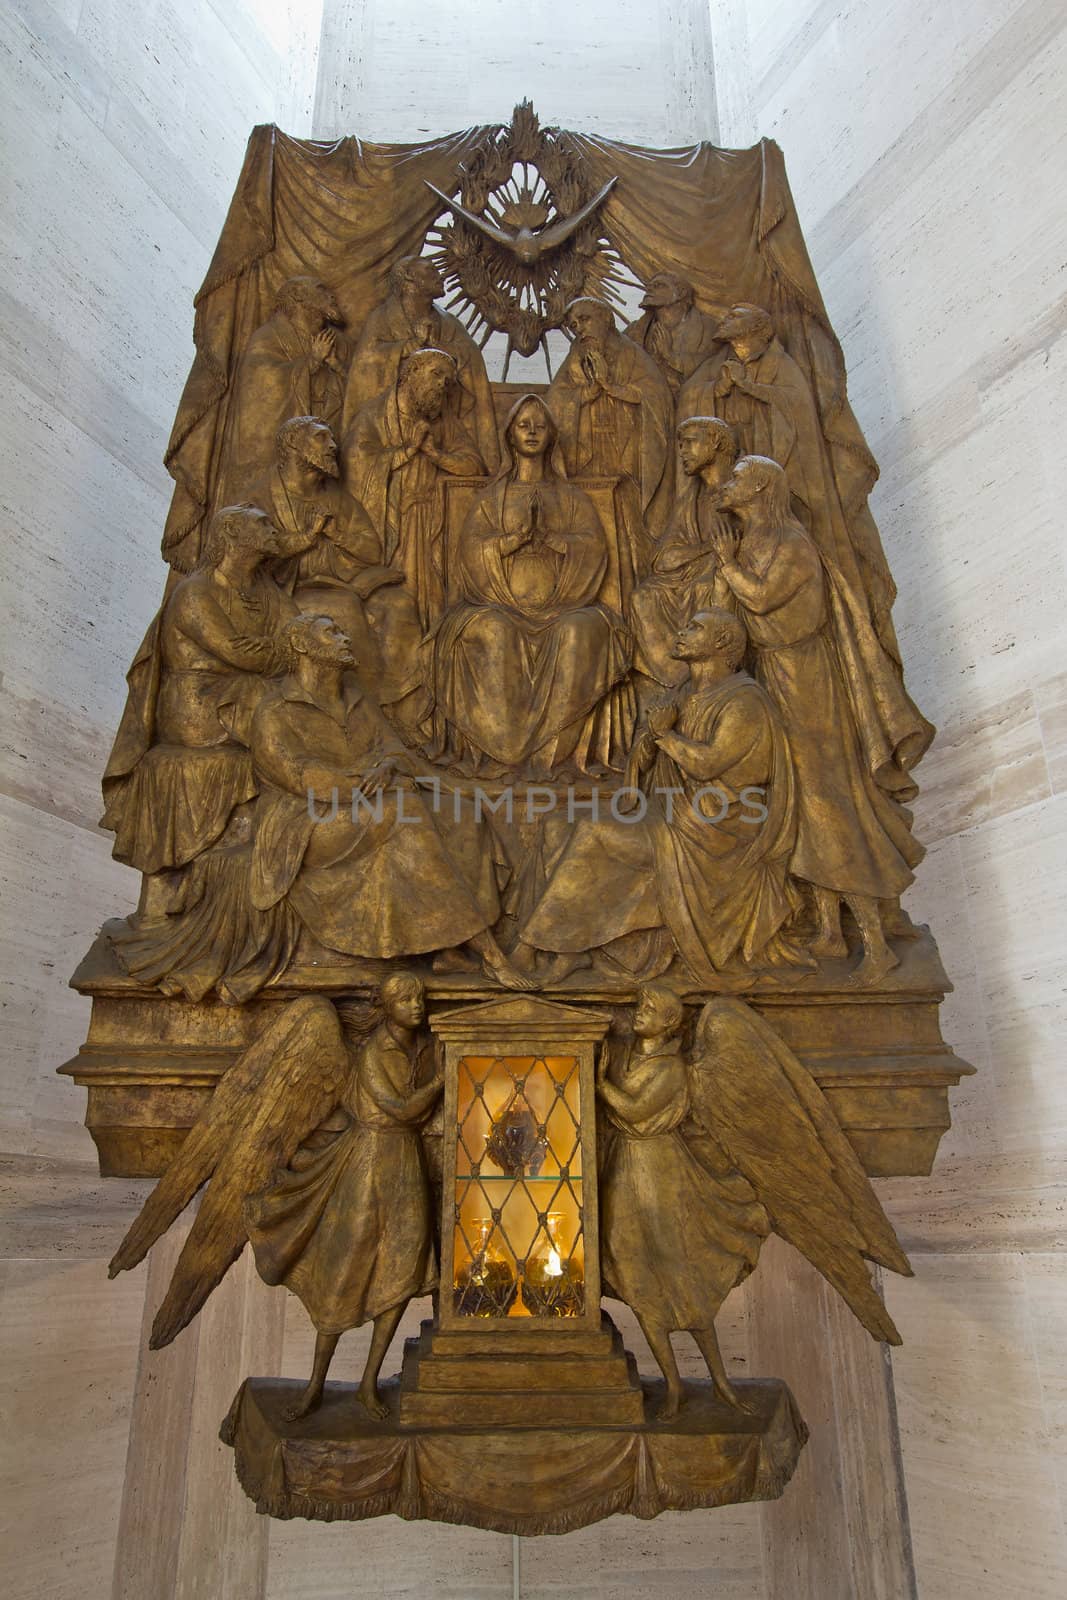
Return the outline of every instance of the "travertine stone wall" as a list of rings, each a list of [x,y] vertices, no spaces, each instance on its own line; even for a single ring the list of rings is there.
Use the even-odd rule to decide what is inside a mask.
[[[240,1371],[306,1368],[311,1337],[300,1308],[241,1268],[177,1344],[155,1357],[143,1350],[142,1317],[161,1293],[174,1238],[150,1265],[109,1285],[102,1268],[140,1199],[141,1185],[98,1179],[79,1092],[52,1071],[81,1041],[86,1008],[63,984],[103,916],[128,909],[137,885],[96,830],[99,775],[123,701],[122,675],[161,590],[157,547],[170,488],[161,456],[191,354],[191,300],[212,251],[252,124],[273,119],[294,132],[404,140],[506,115],[525,94],[549,120],[650,144],[779,138],[830,313],[845,345],[853,401],[884,469],[875,505],[902,593],[896,613],[912,690],[943,731],[925,765],[918,826],[931,845],[911,907],[934,925],[957,990],[945,1017],[951,1042],[982,1069],[955,1097],[956,1124],[932,1179],[883,1184],[918,1274],[887,1289],[907,1344],[886,1367],[785,1246],[728,1306],[720,1333],[732,1372],[786,1372],[816,1435],[783,1502],[639,1522],[621,1517],[563,1539],[522,1541],[524,1599],[902,1600],[914,1590],[893,1443],[897,1408],[921,1600],[1059,1596],[1067,1581],[1064,1213],[1063,849],[1067,752],[1062,505],[1064,59],[1067,22],[1051,1],[709,0],[636,0],[449,0],[9,0],[0,17],[3,245],[0,255],[0,557],[6,627],[0,633],[0,889],[4,899],[0,1092],[0,1369],[12,1395],[0,1450],[7,1593],[36,1600],[240,1596],[242,1600],[352,1600],[389,1595],[511,1596],[511,1540],[437,1525],[268,1525],[241,1495],[214,1429]],[[336,1376],[356,1376],[364,1342],[344,1341]]]
[[[530,97],[542,121],[657,147],[717,137],[708,0],[582,0],[571,7],[548,0],[323,0],[323,28],[314,122],[315,138],[333,138],[356,130],[367,139],[403,142],[469,125],[508,120],[515,103]]]
[[[6,1389],[0,1455],[4,1588],[8,1595],[97,1600],[111,1592],[141,1331],[145,1272],[110,1286],[103,1269],[137,1199],[138,1186],[99,1180],[81,1093],[53,1070],[76,1050],[87,1024],[87,1005],[65,983],[105,916],[126,913],[137,897],[136,875],[110,861],[110,839],[98,832],[100,774],[123,705],[125,670],[161,594],[164,571],[157,552],[171,485],[161,459],[192,354],[192,298],[211,258],[252,124],[275,119],[299,133],[310,132],[321,0],[8,0],[0,9],[0,210],[3,220],[0,254],[0,831],[0,1017],[0,1369]]]
[[[906,1344],[892,1359],[921,1600],[1061,1594],[1067,1584],[1067,1445],[1063,1351],[1067,1327],[1067,1070],[1067,892],[1067,587],[1062,509],[1067,488],[1062,418],[1067,391],[1067,215],[1062,198],[1067,139],[1067,12],[1046,0],[971,0],[962,5],[844,3],[840,0],[711,0],[722,144],[740,146],[765,133],[782,144],[813,261],[848,360],[851,398],[883,471],[873,502],[900,591],[896,617],[912,693],[942,731],[921,769],[916,828],[931,848],[909,902],[914,916],[932,923],[957,990],[944,1009],[946,1036],[980,1071],[953,1096],[953,1124],[932,1177],[881,1185],[916,1267],[916,1282],[886,1284]]]

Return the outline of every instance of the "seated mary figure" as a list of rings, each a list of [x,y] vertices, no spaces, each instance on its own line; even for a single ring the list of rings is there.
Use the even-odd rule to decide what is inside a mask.
[[[558,428],[542,400],[530,394],[519,399],[506,420],[502,467],[473,503],[460,534],[449,590],[460,599],[444,616],[433,647],[439,742],[452,758],[476,771],[522,770],[543,777],[568,764],[588,772],[616,763],[626,736],[626,690],[618,689],[630,665],[630,640],[622,619],[597,599],[609,563],[606,539],[593,501],[576,485],[567,481],[556,453]]]

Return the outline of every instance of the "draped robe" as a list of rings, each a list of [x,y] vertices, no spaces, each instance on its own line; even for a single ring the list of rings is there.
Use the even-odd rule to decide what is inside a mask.
[[[625,674],[629,663],[626,631],[621,619],[596,599],[607,568],[606,540],[595,507],[581,488],[551,474],[527,492],[503,476],[479,495],[469,511],[459,541],[456,581],[463,600],[445,616],[436,638],[435,689],[439,711],[465,744],[512,768],[535,756],[547,769],[570,753],[582,722]],[[539,499],[541,523],[536,541],[505,555],[503,542],[515,530],[533,492]]]
[[[412,448],[412,431],[418,419],[402,413],[396,389],[389,389],[359,412],[345,440],[343,452],[347,485],[366,510],[382,542],[383,559],[403,573],[423,630],[428,633],[444,610],[443,538],[445,518],[444,480],[448,475],[477,476],[485,473],[485,463],[471,438],[453,414],[447,411],[430,423],[433,443],[446,457],[446,466],[438,466],[421,450]]]
[[[180,581],[150,626],[129,671],[127,703],[103,779],[105,810],[101,825],[116,832],[115,857],[148,874],[185,865],[222,835],[235,807],[256,793],[246,746],[253,712],[280,660],[275,634],[297,608],[288,595],[260,568],[240,591],[219,572],[197,572]]]
[[[666,929],[690,970],[702,981],[715,983],[722,969],[737,959],[757,963],[796,908],[797,900],[786,879],[795,836],[795,796],[788,748],[779,717],[765,692],[747,674],[737,673],[708,689],[680,691],[676,728],[662,738],[648,789],[647,813],[626,820],[608,816],[582,820],[574,830],[520,936],[523,941],[547,952],[585,952],[642,931]],[[767,808],[762,821],[756,819],[755,802]]]
[[[615,333],[602,347],[611,387],[627,391],[631,398],[623,400],[600,390],[591,400],[583,397],[587,382],[581,367],[581,353],[577,346],[569,353],[544,399],[558,426],[568,476],[630,476],[638,486],[641,510],[650,533],[656,536],[662,531],[673,493],[672,435],[674,408],[670,389],[656,362],[646,351],[629,339]]]
[[[606,1085],[607,1121],[612,1130],[599,1183],[599,1227],[605,1292],[616,1295],[650,1325],[673,1331],[710,1329],[726,1295],[752,1271],[770,1227],[768,1216],[748,1181],[738,1172],[712,1173],[693,1153],[679,1129],[690,1110],[686,1068],[677,1040],[665,1040],[649,1053],[633,1050],[618,1083]],[[683,1237],[685,1250],[676,1248]]]
[[[711,598],[718,561],[710,542],[712,534],[729,520],[712,505],[712,491],[696,476],[689,478],[674,505],[668,528],[656,549],[652,573],[635,589],[630,602],[630,619],[635,641],[635,668],[662,685],[674,688],[686,679],[686,663],[675,660],[670,654],[676,635],[699,604]]]
[[[796,770],[798,813],[796,847],[791,869],[794,875],[832,891],[892,899],[909,885],[924,851],[910,832],[908,815],[877,781],[866,758],[860,718],[867,715],[862,679],[846,679],[829,625],[836,581],[803,528],[791,518],[780,530],[777,544],[757,568],[743,541],[736,559],[749,586],[749,600],[722,592],[745,622],[756,657],[755,674],[777,705],[785,724]]]
[[[359,1048],[342,1106],[351,1121],[323,1150],[278,1174],[269,1188],[245,1201],[245,1216],[258,1270],[267,1283],[284,1285],[300,1298],[319,1333],[341,1334],[433,1290],[438,1279],[430,1216],[430,1194],[417,1123],[399,1113],[415,1086],[416,1063],[383,1022]]]
[[[489,844],[467,807],[457,816],[447,804],[436,816],[409,778],[398,777],[378,797],[352,812],[352,791],[366,774],[388,759],[403,763],[404,748],[351,676],[345,682],[341,721],[293,679],[287,679],[260,707],[253,722],[251,750],[259,789],[251,869],[251,902],[257,910],[267,910],[285,899],[320,944],[348,954],[382,959],[419,954],[463,943],[494,924],[500,911]],[[330,815],[330,793],[323,793],[322,774],[337,791],[336,814]],[[320,820],[311,814],[310,789],[318,796]]]
[[[342,427],[347,432],[359,411],[396,383],[402,361],[409,354],[420,348],[442,349],[456,361],[457,379],[445,403],[474,443],[488,470],[495,470],[499,457],[496,420],[491,390],[481,352],[455,316],[433,307],[426,321],[417,325],[410,320],[398,295],[389,297],[368,316],[356,345],[346,381]]]

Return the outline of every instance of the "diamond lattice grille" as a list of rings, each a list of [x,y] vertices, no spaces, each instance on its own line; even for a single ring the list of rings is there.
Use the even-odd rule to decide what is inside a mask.
[[[458,1064],[454,1255],[454,1305],[458,1314],[483,1317],[578,1316],[585,1310],[579,1062],[575,1056],[467,1056]]]

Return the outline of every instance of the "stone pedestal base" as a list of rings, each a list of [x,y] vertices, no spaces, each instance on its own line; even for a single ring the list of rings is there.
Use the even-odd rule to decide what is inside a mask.
[[[619,1512],[650,1519],[661,1512],[778,1498],[792,1475],[808,1433],[787,1387],[777,1380],[743,1381],[737,1385],[750,1412],[738,1413],[716,1399],[710,1383],[688,1383],[682,1413],[667,1424],[649,1420],[623,1426],[575,1426],[551,1429],[483,1426],[474,1415],[466,1426],[406,1427],[401,1424],[399,1384],[381,1385],[391,1413],[384,1422],[369,1418],[351,1385],[328,1385],[322,1407],[309,1418],[288,1422],[284,1412],[304,1389],[296,1380],[250,1379],[239,1390],[220,1435],[234,1449],[237,1477],[259,1512],[284,1519],[359,1520],[392,1513],[409,1520],[422,1518],[523,1535],[563,1534]],[[645,1384],[646,1416],[653,1419],[663,1385]]]
[[[606,1318],[599,1330],[513,1326],[500,1332],[484,1326],[465,1331],[435,1331],[431,1322],[423,1322],[420,1337],[405,1344],[398,1417],[402,1427],[450,1427],[458,1422],[509,1428],[641,1425],[644,1415],[644,1401],[635,1363],[610,1320]]]
[[[120,970],[105,928],[71,982],[94,1002],[89,1037],[75,1058],[58,1069],[89,1089],[86,1123],[98,1147],[101,1173],[108,1176],[157,1176],[164,1172],[228,1066],[277,1015],[277,1008],[302,995],[370,993],[385,964],[352,962],[346,967],[295,970],[244,1006],[227,1006],[214,999],[195,1003],[140,986]],[[949,1125],[948,1088],[975,1069],[955,1055],[941,1038],[937,1008],[949,987],[930,933],[920,929],[917,938],[899,942],[900,965],[874,990],[852,989],[849,961],[824,962],[817,973],[796,973],[788,988],[757,987],[741,996],[775,1029],[811,1071],[870,1176],[929,1173],[940,1138]],[[542,995],[560,1002],[623,1010],[633,1004],[634,990],[578,972]],[[430,1011],[506,995],[477,976],[440,976],[414,962],[407,964],[425,978]],[[683,996],[696,1005],[710,994],[694,991]]]

